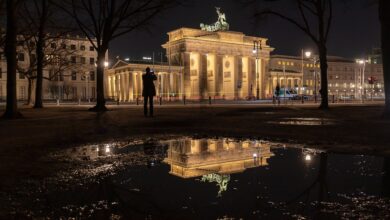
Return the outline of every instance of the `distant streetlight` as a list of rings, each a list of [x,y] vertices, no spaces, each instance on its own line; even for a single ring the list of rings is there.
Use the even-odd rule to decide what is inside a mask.
[[[260,91],[259,84],[259,53],[262,49],[261,42],[261,40],[254,40],[253,43],[253,48],[252,53],[256,55],[256,99],[259,100]]]
[[[357,59],[356,62],[357,63],[360,65],[363,65],[362,71],[361,86],[360,88],[364,90],[362,91],[361,89],[360,93],[361,91],[361,99],[362,103],[364,102],[364,98],[366,90],[365,89],[365,70],[366,64],[368,61],[364,59]]]
[[[306,51],[305,54],[306,58],[311,59],[312,59],[314,65],[313,67],[313,71],[315,79],[314,86],[314,92],[315,102],[317,102],[317,74],[315,70],[316,66],[316,65],[319,60],[317,57],[313,56],[312,57],[312,52],[310,51]]]
[[[128,61],[126,62],[130,61],[130,58],[125,58],[125,61]]]
[[[305,54],[306,57],[309,58],[311,57],[311,51],[306,51]]]
[[[107,67],[109,66],[109,62],[105,61],[104,63],[104,67],[108,68]]]

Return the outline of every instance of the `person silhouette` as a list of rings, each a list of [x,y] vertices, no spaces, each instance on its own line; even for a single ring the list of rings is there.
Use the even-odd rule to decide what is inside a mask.
[[[142,95],[144,98],[144,115],[146,118],[148,114],[148,110],[147,105],[149,100],[149,109],[150,107],[149,113],[152,118],[153,116],[153,98],[156,94],[155,86],[153,82],[153,81],[157,80],[157,78],[155,74],[151,71],[149,67],[146,68],[146,73],[142,75],[143,87]]]

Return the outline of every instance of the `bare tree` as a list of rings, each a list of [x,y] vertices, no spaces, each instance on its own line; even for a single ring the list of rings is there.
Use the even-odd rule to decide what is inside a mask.
[[[61,4],[56,4],[64,11],[73,17],[78,25],[83,34],[85,34],[93,46],[97,53],[97,101],[96,106],[90,109],[93,111],[106,111],[104,92],[104,69],[105,57],[111,42],[118,37],[145,26],[157,15],[164,10],[176,4],[177,0],[103,0],[99,1],[91,0],[69,0],[65,3]]]
[[[333,14],[333,7],[332,0],[291,0],[297,8],[295,10],[298,14],[299,19],[290,16],[285,13],[281,12],[276,9],[265,9],[256,13],[256,16],[260,18],[266,15],[270,15],[278,17],[292,24],[305,33],[316,45],[319,55],[321,74],[321,87],[320,91],[322,100],[320,107],[322,109],[328,109],[328,85],[327,72],[328,68],[327,59],[327,45],[328,37],[330,32]],[[271,2],[282,1],[280,0],[258,0],[264,2],[266,1]],[[249,3],[256,3],[256,0],[249,0]]]
[[[381,36],[382,52],[383,66],[385,94],[385,110],[384,115],[386,118],[390,118],[390,1],[388,0],[379,0],[379,18],[381,25]]]
[[[7,23],[5,45],[5,52],[7,60],[7,93],[6,110],[3,117],[8,119],[17,118],[21,117],[21,115],[18,111],[17,104],[16,81],[16,68],[17,64],[16,55],[16,47],[17,27],[16,23],[17,19],[17,11],[20,5],[21,0],[7,0],[6,3],[7,19]]]
[[[22,46],[21,46],[16,50],[20,49],[22,53],[27,52],[28,58],[28,63],[17,61],[17,71],[18,73],[23,75],[27,78],[28,82],[27,100],[26,105],[30,105],[31,103],[31,99],[33,83],[36,76],[36,71],[35,58],[35,54],[34,52],[35,50],[30,38],[26,38],[26,36],[19,36],[17,37],[19,42],[22,42]]]
[[[3,52],[4,48],[3,49],[5,42],[5,29],[3,28],[6,21],[6,15],[5,10],[6,12],[5,5],[5,0],[0,0],[0,44],[1,52]]]
[[[43,77],[43,79],[52,80],[57,77],[64,72],[68,70],[82,70],[83,65],[80,63],[73,64],[70,58],[73,56],[76,57],[77,55],[76,51],[72,50],[68,47],[64,47],[61,45],[67,45],[68,40],[66,36],[58,35],[51,35],[47,34],[43,50],[45,56],[42,62],[42,68],[45,69],[46,68],[51,70],[51,75],[47,77]],[[26,61],[28,62],[18,62],[17,68],[18,72],[26,77],[28,81],[28,90],[27,105],[31,104],[32,96],[32,89],[34,82],[37,78],[37,73],[36,44],[38,38],[35,34],[29,35],[24,33],[24,34],[19,36],[20,48],[21,52],[26,53],[28,58]]]
[[[26,0],[19,11],[19,15],[23,29],[23,35],[30,35],[35,44],[35,53],[36,59],[35,63],[36,67],[36,80],[35,101],[34,108],[43,108],[43,103],[42,99],[43,93],[43,81],[44,79],[43,70],[47,62],[46,57],[47,42],[52,40],[61,38],[73,30],[69,18],[69,22],[60,14],[54,4],[55,2],[59,2],[59,0],[33,0],[29,1]]]

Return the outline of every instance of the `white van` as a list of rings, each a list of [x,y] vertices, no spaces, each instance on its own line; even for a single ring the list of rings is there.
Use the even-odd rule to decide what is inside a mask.
[[[275,89],[274,93],[275,97],[278,97],[282,99],[294,99],[294,97],[298,96],[297,92],[293,89],[286,88],[288,89],[281,88],[279,92],[279,97]]]

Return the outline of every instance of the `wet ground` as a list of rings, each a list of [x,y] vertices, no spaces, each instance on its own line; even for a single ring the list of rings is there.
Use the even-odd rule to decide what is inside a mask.
[[[41,218],[66,219],[70,218],[91,219],[252,219],[260,218],[297,219],[329,218],[348,219],[390,219],[390,158],[371,156],[327,153],[323,150],[316,150],[315,146],[303,146],[255,140],[241,140],[225,138],[212,139],[182,137],[173,139],[157,140],[151,139],[118,141],[78,146],[64,150],[59,150],[44,158],[48,165],[60,164],[61,168],[56,174],[43,179],[30,177],[2,190],[0,196],[1,218]]]

